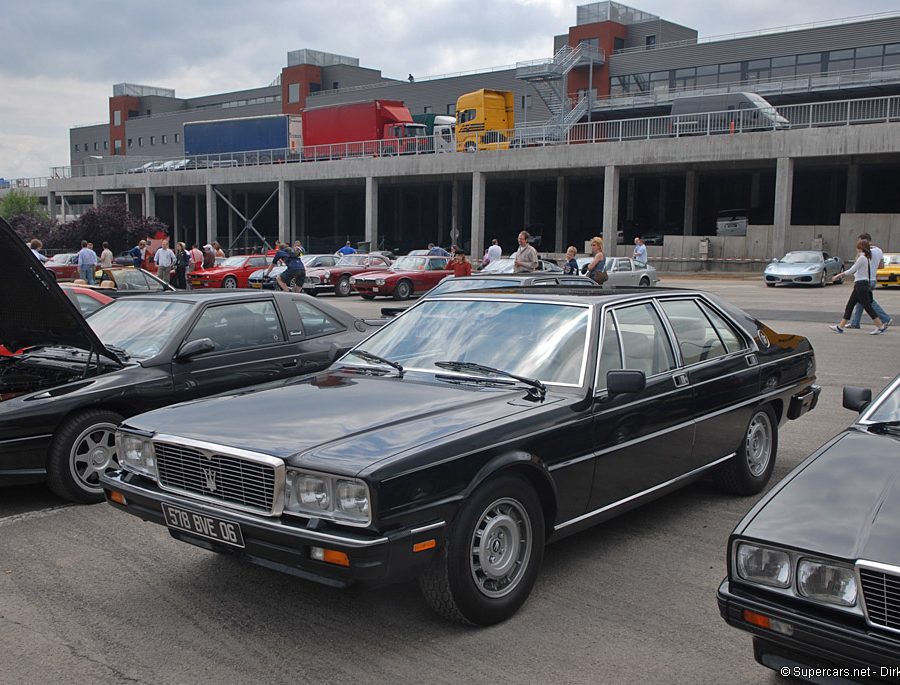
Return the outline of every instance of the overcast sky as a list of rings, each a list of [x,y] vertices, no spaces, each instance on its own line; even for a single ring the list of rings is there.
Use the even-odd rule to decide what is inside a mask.
[[[0,163],[0,177],[14,178],[49,175],[49,167],[69,164],[68,131],[73,125],[108,122],[108,103],[113,84],[121,81],[176,89],[178,97],[190,97],[268,85],[281,72],[288,50],[311,48],[358,57],[361,66],[380,69],[386,77],[405,78],[410,72],[418,77],[505,65],[552,55],[553,38],[575,24],[577,0],[422,0],[415,2],[372,0],[153,0],[39,0],[33,3],[6,2],[0,17]],[[707,0],[637,0],[627,4],[698,30],[701,38],[897,10],[900,0],[753,0],[714,2]]]

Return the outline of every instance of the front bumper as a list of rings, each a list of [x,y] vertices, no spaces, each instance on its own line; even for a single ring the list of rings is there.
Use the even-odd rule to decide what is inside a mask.
[[[820,282],[821,276],[821,272],[813,272],[815,273],[793,274],[779,274],[765,273],[764,278],[765,282],[774,284],[783,283],[811,284]]]
[[[887,272],[889,273],[879,272],[876,276],[876,283],[880,286],[891,286],[900,285],[900,272]]]
[[[779,671],[787,667],[789,675],[797,675],[796,669],[827,669],[834,672],[829,674],[830,678],[805,676],[813,682],[871,682],[876,679],[891,682],[900,681],[900,640],[887,637],[870,629],[854,626],[849,622],[843,623],[780,605],[769,599],[763,599],[740,587],[733,588],[727,577],[718,588],[717,597],[720,614],[729,625],[746,631],[754,635],[754,656],[760,664]],[[744,619],[744,611],[751,611],[791,626],[792,634],[788,635],[755,625]]]
[[[425,523],[414,528],[397,529],[382,535],[366,530],[350,530],[313,524],[305,519],[289,517],[273,518],[240,512],[196,501],[188,497],[163,491],[151,480],[121,471],[100,477],[108,503],[116,508],[150,522],[166,526],[162,503],[193,513],[240,525],[245,547],[239,548],[169,527],[170,534],[178,540],[218,552],[231,553],[253,563],[327,585],[344,587],[356,582],[379,585],[407,580],[416,576],[432,561],[444,543],[445,525],[443,521]],[[345,553],[349,561],[349,568],[311,559],[310,547],[320,547]],[[435,546],[416,552],[413,546],[434,539]],[[110,492],[117,492],[124,496],[126,505],[110,500]]]

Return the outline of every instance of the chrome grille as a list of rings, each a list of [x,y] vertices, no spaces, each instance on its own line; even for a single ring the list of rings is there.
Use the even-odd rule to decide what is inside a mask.
[[[320,278],[317,276],[309,276],[305,278],[305,283],[309,285],[316,285],[320,284]]]
[[[247,508],[269,514],[273,512],[275,501],[275,488],[276,474],[273,466],[238,457],[171,443],[154,442],[160,487],[194,494],[229,505]]]
[[[860,567],[859,572],[867,616],[870,623],[893,631],[900,632],[900,574],[892,574],[879,570]]]

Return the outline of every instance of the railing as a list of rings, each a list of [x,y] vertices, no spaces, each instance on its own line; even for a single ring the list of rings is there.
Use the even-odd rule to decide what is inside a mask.
[[[29,178],[6,179],[0,183],[0,190],[15,189],[21,189],[19,190],[38,188],[46,188],[52,179],[49,177],[31,177]]]
[[[281,149],[254,151],[163,160],[149,167],[114,168],[104,165],[53,168],[54,178],[219,169],[291,163],[405,156],[463,151],[500,150],[561,145],[717,135],[729,135],[765,131],[781,131],[820,127],[845,126],[900,121],[900,95],[872,98],[756,108],[697,114],[635,118],[575,124],[566,132],[559,122],[551,121],[508,130],[480,132],[468,142],[448,140],[436,136],[428,137],[366,141],[304,147],[297,150]],[[127,157],[115,163],[120,165],[128,161]]]

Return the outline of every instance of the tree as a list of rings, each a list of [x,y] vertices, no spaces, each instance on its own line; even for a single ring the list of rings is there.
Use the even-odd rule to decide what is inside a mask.
[[[36,196],[27,194],[19,190],[13,189],[0,200],[0,217],[9,220],[14,216],[21,215],[26,215],[38,217],[47,218],[47,213],[40,207],[40,199]]]
[[[83,239],[93,243],[96,250],[104,242],[108,242],[113,253],[128,249],[140,240],[149,236],[153,237],[159,232],[168,233],[168,227],[156,217],[137,217],[131,214],[122,202],[110,202],[89,209],[76,219],[59,227],[53,233],[50,240],[52,248],[72,248],[80,244]]]

